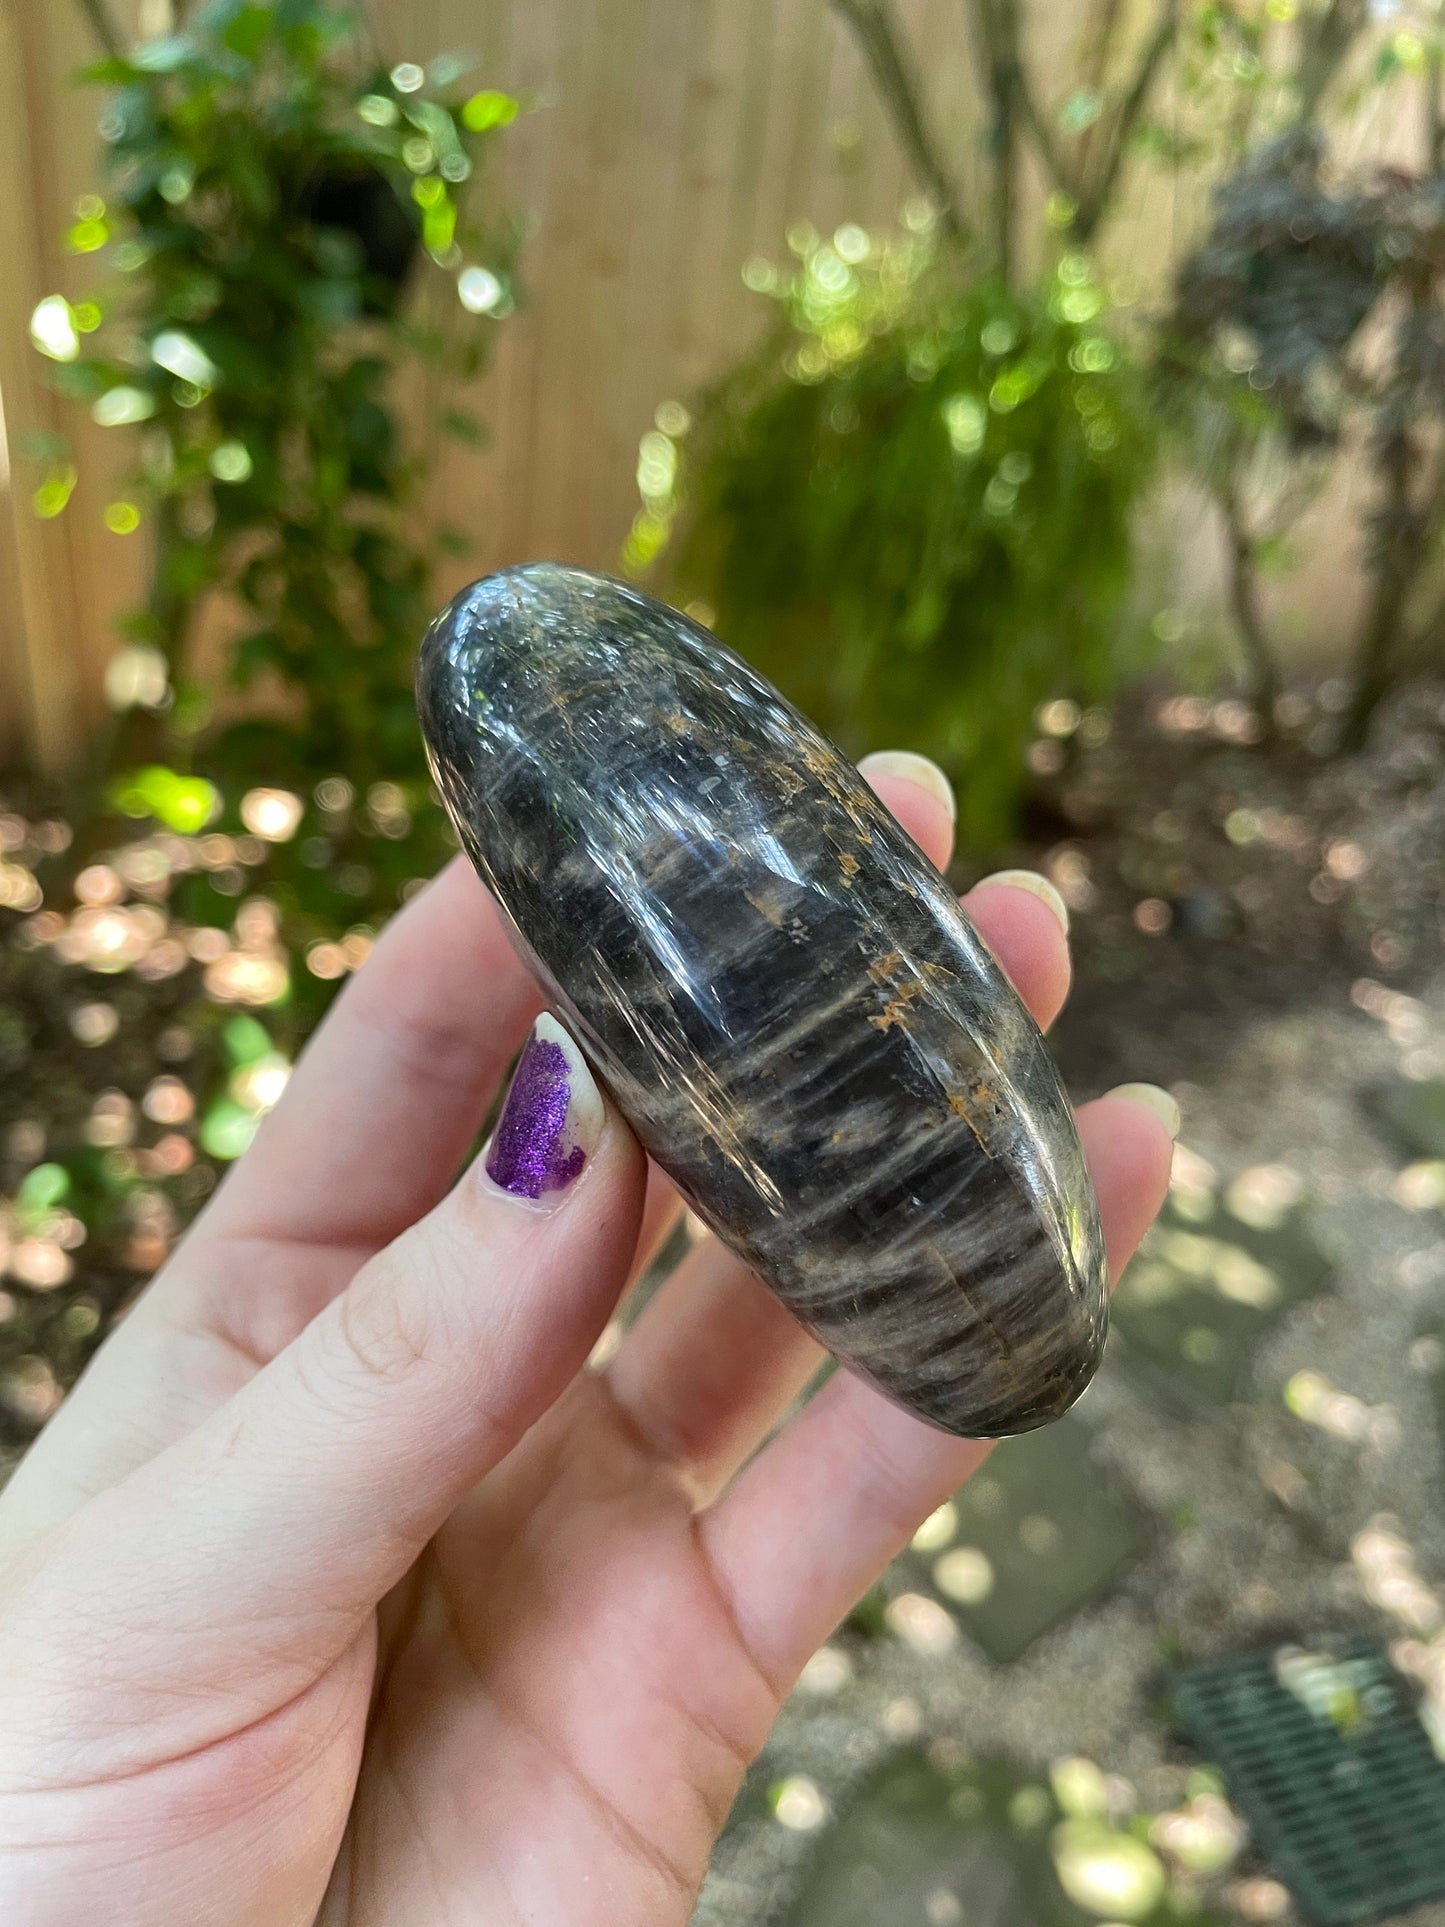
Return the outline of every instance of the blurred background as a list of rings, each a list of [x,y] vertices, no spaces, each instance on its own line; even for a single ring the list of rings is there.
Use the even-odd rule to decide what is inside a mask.
[[[1432,0],[856,0],[209,0],[2,0],[0,30],[0,1460],[14,1460],[253,1133],[330,998],[451,846],[423,767],[409,689],[416,638],[446,593],[493,566],[545,556],[626,574],[696,614],[764,668],[849,751],[918,747],[945,766],[960,797],[959,886],[1006,862],[1042,867],[1073,914],[1077,991],[1053,1041],[1080,1096],[1132,1077],[1166,1083],[1185,1112],[1169,1208],[1120,1287],[1107,1366],[1065,1422],[1002,1447],[812,1662],[725,1833],[697,1919],[773,1927],[1065,1927],[1081,1923],[1445,1921],[1445,24]]]

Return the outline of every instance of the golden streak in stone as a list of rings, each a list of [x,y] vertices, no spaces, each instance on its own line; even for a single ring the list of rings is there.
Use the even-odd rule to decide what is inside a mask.
[[[1068,1103],[1041,1034],[944,882],[843,756],[769,684],[689,618],[608,577],[542,564],[503,572],[462,591],[427,632],[418,669],[418,703],[434,774],[466,849],[512,923],[519,948],[640,1139],[696,1211],[838,1358],[908,1410],[953,1433],[988,1437],[1029,1429],[1062,1414],[1094,1373],[1106,1332],[1106,1265],[1098,1214]]]

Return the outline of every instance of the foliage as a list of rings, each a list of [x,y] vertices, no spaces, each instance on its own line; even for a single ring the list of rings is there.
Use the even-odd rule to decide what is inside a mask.
[[[849,223],[828,243],[801,229],[801,268],[784,276],[753,263],[751,284],[774,299],[778,324],[762,351],[696,405],[700,421],[681,462],[664,418],[644,442],[638,476],[644,499],[623,564],[641,571],[662,551],[683,508],[684,531],[664,567],[668,588],[714,608],[721,633],[761,664],[848,749],[902,740],[934,753],[956,781],[964,836],[994,843],[1010,829],[1027,777],[1024,755],[1034,709],[1048,696],[1098,698],[1112,687],[1150,632],[1126,610],[1133,513],[1153,467],[1153,441],[1126,331],[1110,323],[1102,281],[1087,252],[1107,218],[1180,15],[1176,0],[1161,0],[1143,42],[1129,45],[1118,6],[1091,8],[1079,87],[1051,114],[1037,99],[1024,58],[1018,0],[969,0],[986,128],[984,221],[976,228],[926,117],[911,60],[886,0],[834,0],[854,34],[925,195],[911,234],[872,238]],[[1047,228],[1024,250],[1019,172],[1027,144],[1050,182]]]
[[[243,785],[291,786],[307,800],[318,776],[339,769],[362,795],[379,795],[391,826],[380,850],[348,852],[379,873],[359,890],[346,887],[334,816],[317,810],[306,861],[277,859],[288,903],[345,924],[358,907],[393,908],[398,885],[445,847],[422,761],[409,685],[416,640],[430,613],[427,583],[434,552],[408,518],[419,466],[404,444],[389,396],[407,361],[429,363],[433,396],[479,369],[494,322],[511,307],[512,231],[481,226],[464,199],[489,146],[520,104],[494,88],[466,93],[459,60],[385,65],[354,11],[319,0],[211,0],[175,35],[104,59],[87,77],[111,90],[103,115],[108,195],[83,198],[66,243],[111,272],[96,295],[75,303],[53,294],[36,308],[31,336],[53,363],[54,382],[105,426],[132,434],[139,458],[108,525],[148,533],[154,545],[151,595],[127,625],[132,644],[113,665],[108,686],[131,711],[110,753],[121,808],[181,830],[196,826],[167,812],[157,769],[195,770],[217,784],[236,830]],[[455,278],[441,322],[416,319],[397,305],[416,254]],[[211,647],[224,627],[226,677],[241,694],[217,703],[196,662],[201,632]],[[63,509],[73,474],[68,453],[57,449],[35,502],[42,515]],[[482,425],[447,401],[431,408],[431,430],[478,441]],[[424,826],[420,844],[387,854],[401,820]],[[137,755],[151,759],[150,785],[125,773]]]
[[[628,565],[644,565],[685,501],[690,527],[670,581],[713,604],[720,632],[766,670],[848,750],[904,740],[937,757],[958,779],[964,833],[985,841],[1007,830],[1036,706],[1056,693],[1091,701],[1108,688],[1122,660],[1132,512],[1150,472],[1152,442],[1140,392],[1086,257],[1068,250],[1039,290],[1015,295],[997,282],[961,283],[929,230],[889,241],[846,227],[831,242],[800,232],[797,269],[766,279],[778,323],[761,351],[704,401],[697,429],[685,435],[655,430],[644,443],[639,477],[648,503],[629,540]]]
[[[1356,642],[1357,691],[1346,739],[1358,742],[1399,666],[1415,665],[1445,639],[1445,464],[1438,447],[1445,406],[1445,170],[1413,175],[1398,170],[1361,181],[1331,178],[1326,137],[1316,126],[1299,123],[1248,156],[1219,189],[1211,230],[1181,266],[1161,370],[1166,397],[1187,419],[1193,456],[1221,504],[1233,542],[1235,607],[1265,696],[1274,695],[1275,660],[1255,586],[1255,571],[1327,479],[1344,448],[1363,450],[1372,497],[1361,524],[1369,591]]]
[[[425,770],[410,689],[415,646],[432,608],[428,584],[437,544],[419,535],[413,510],[420,464],[401,436],[392,391],[409,368],[420,372],[430,432],[479,442],[484,429],[452,401],[456,383],[480,369],[492,328],[512,307],[516,233],[469,204],[489,147],[521,108],[508,92],[462,87],[462,62],[386,62],[355,11],[322,0],[210,0],[169,37],[124,52],[107,26],[108,56],[85,77],[104,88],[105,193],[83,196],[65,242],[104,273],[83,300],[47,295],[30,330],[62,391],[135,449],[131,473],[105,516],[111,529],[152,543],[151,590],[106,678],[119,718],[87,794],[0,812],[0,1257],[14,1290],[0,1293],[0,1444],[43,1417],[117,1307],[155,1266],[281,1090],[291,1063],[337,986],[365,959],[379,925],[452,848]],[[76,480],[69,448],[44,446],[36,512],[64,513]],[[432,264],[431,288],[412,289],[414,261]]]
[[[963,794],[965,832],[986,841],[1007,828],[1027,780],[1022,758],[1030,707],[1050,695],[1098,697],[1143,656],[1147,610],[1126,606],[1130,530],[1163,433],[1214,494],[1228,535],[1226,591],[1264,729],[1271,727],[1280,678],[1257,577],[1347,446],[1364,439],[1377,487],[1363,533],[1373,592],[1358,641],[1355,738],[1393,676],[1443,628],[1445,600],[1432,586],[1445,491],[1432,451],[1438,439],[1440,53],[1438,25],[1376,20],[1364,0],[1157,0],[1144,10],[1100,0],[1084,9],[1063,96],[1044,99],[1030,70],[1019,0],[967,0],[984,140],[967,162],[940,147],[889,0],[832,0],[860,49],[922,192],[931,241],[861,237],[847,224],[829,244],[808,237],[796,273],[750,263],[751,284],[774,299],[776,327],[761,351],[691,407],[698,423],[684,442],[671,428],[689,413],[667,402],[640,450],[641,505],[623,562],[716,611],[721,630],[849,745],[912,741],[941,757]],[[1100,314],[1083,325],[1110,364],[1082,371],[1063,306],[1071,275],[1091,289],[1164,279],[1166,260],[1107,270],[1099,258],[1113,215],[1147,166],[1224,176],[1214,229],[1181,268],[1173,314],[1155,331]],[[1425,175],[1342,185],[1330,176],[1316,121],[1396,82],[1423,88],[1435,158]],[[974,459],[959,456],[941,411],[994,393],[980,345],[997,317],[1026,363],[1053,367],[1018,412],[987,408],[988,435]],[[1112,446],[1092,444],[1078,404],[1087,395],[1113,426]],[[1044,221],[1030,217],[1026,157],[1049,189]],[[1385,316],[1390,352],[1373,368],[1360,351]],[[1017,463],[1021,493],[1007,516],[995,511]]]

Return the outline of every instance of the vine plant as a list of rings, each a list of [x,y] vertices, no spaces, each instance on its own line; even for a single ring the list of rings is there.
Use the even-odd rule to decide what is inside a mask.
[[[31,322],[34,344],[51,359],[55,384],[106,429],[131,434],[137,459],[107,523],[151,538],[150,595],[125,623],[129,646],[111,683],[129,703],[107,761],[121,808],[193,830],[197,813],[236,809],[244,784],[294,789],[310,810],[317,777],[341,771],[354,791],[386,785],[398,812],[441,839],[422,764],[410,694],[411,659],[428,611],[428,579],[437,548],[462,538],[422,532],[415,506],[421,466],[400,428],[392,391],[408,363],[430,363],[428,433],[480,442],[483,425],[450,397],[483,364],[492,331],[514,304],[515,227],[479,216],[475,187],[493,143],[522,105],[506,91],[464,87],[465,62],[384,58],[358,12],[327,0],[207,0],[165,36],[126,49],[102,0],[85,0],[104,54],[84,78],[103,88],[104,191],[82,197],[66,245],[105,271],[87,299],[45,298]],[[354,862],[279,863],[282,894],[339,917],[394,905],[396,886],[429,855],[393,836],[366,851],[364,906],[337,896],[336,873],[358,874]],[[196,642],[220,607],[229,680],[248,695],[217,708],[195,665]],[[63,512],[76,479],[69,450],[52,446],[35,504],[42,515]],[[432,269],[431,300],[410,294],[414,258]]]

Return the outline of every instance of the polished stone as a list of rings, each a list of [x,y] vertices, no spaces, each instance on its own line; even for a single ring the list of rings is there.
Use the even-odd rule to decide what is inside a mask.
[[[1090,1380],[1106,1331],[1106,1265],[1097,1211],[1067,1099],[1039,1031],[942,879],[844,758],[762,678],[694,622],[632,588],[589,573],[539,563],[493,576],[462,592],[431,626],[420,654],[418,701],[435,777],[467,850],[518,932],[521,949],[645,1146],[699,1213],[839,1359],[917,1415],[963,1436],[1017,1433],[1059,1416]]]

